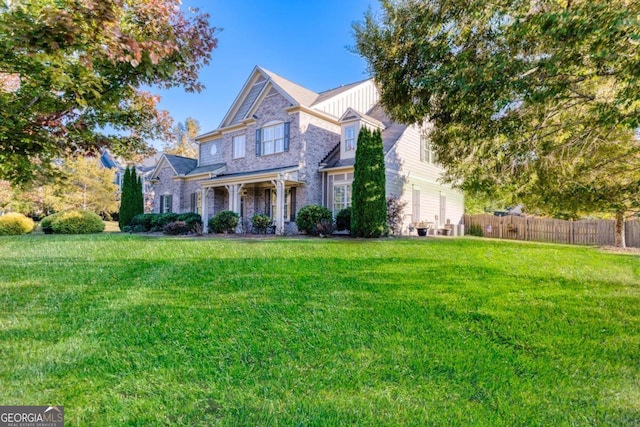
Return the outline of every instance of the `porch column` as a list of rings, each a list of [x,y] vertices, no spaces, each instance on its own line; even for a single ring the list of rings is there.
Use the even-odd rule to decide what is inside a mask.
[[[226,185],[229,195],[229,210],[236,213],[240,214],[240,210],[241,202],[240,202],[242,187],[243,189],[244,184],[230,184]]]
[[[276,193],[276,217],[274,218],[275,222],[276,230],[276,234],[280,235],[284,233],[284,213],[285,191],[285,180],[281,176],[276,180],[272,181],[275,187]]]

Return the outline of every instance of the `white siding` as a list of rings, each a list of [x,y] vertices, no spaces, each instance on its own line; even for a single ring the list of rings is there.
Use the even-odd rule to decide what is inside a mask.
[[[341,117],[349,107],[361,113],[366,113],[379,101],[379,93],[372,80],[369,80],[359,85],[315,106],[315,108],[320,110],[335,117]]]

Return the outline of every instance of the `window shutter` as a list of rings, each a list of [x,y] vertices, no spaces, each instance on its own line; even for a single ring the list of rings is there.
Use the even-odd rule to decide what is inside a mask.
[[[426,162],[425,155],[425,135],[421,134],[420,137],[420,161],[424,162],[425,160]]]
[[[290,143],[289,144],[290,138],[290,122],[286,122],[285,124],[284,122],[284,140],[283,144],[284,148],[284,152],[289,151],[289,147]]]
[[[165,196],[168,198],[168,208],[167,212],[173,212],[173,206],[172,195]]]
[[[265,215],[270,216],[271,216],[270,207],[271,209],[271,191],[270,189],[266,189],[265,192]]]
[[[296,187],[292,187],[290,190],[290,196],[291,200],[290,205],[290,221],[295,221],[296,211]]]
[[[256,129],[256,144],[255,146],[256,156],[261,156],[261,129]]]
[[[164,213],[164,195],[161,195],[160,198],[159,213]]]

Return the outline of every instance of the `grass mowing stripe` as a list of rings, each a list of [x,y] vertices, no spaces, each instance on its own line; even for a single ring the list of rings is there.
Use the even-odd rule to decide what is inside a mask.
[[[93,236],[31,236],[0,238],[0,400],[5,404],[64,403],[69,425],[507,425],[639,425],[640,323],[638,310],[640,274],[637,257],[609,254],[590,248],[466,239],[347,240],[339,239],[267,239],[263,240],[156,238],[114,234]]]

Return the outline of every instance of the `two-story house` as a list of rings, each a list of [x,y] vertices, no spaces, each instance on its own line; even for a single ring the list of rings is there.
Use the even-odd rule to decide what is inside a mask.
[[[380,106],[378,89],[372,78],[320,93],[314,92],[260,67],[256,66],[218,128],[198,136],[199,154],[197,159],[166,155],[162,156],[151,175],[155,186],[155,212],[180,212],[193,211],[201,213],[205,222],[220,210],[231,210],[240,214],[245,222],[258,212],[273,217],[277,233],[295,233],[295,215],[300,208],[309,204],[322,204],[336,213],[350,204],[358,132],[364,126],[381,129],[385,155],[387,196],[397,197],[406,202],[402,232],[408,234],[411,224],[426,220],[437,226],[460,223],[463,215],[463,196],[461,192],[438,182],[442,170],[436,163],[429,144],[420,127],[393,123]]]

